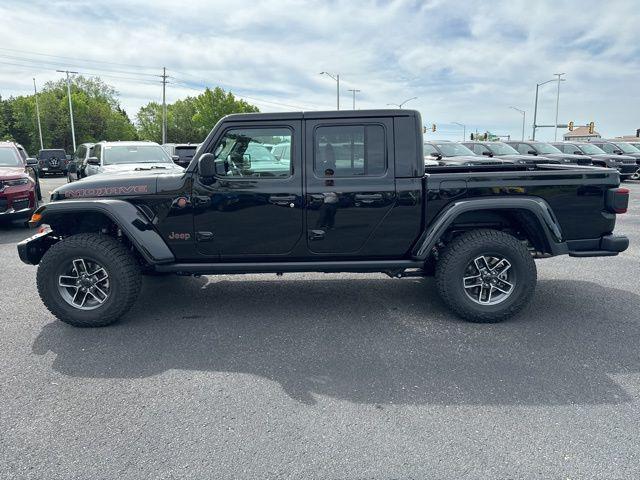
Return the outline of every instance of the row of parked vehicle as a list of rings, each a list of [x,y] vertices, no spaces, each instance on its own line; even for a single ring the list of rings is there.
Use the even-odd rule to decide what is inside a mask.
[[[569,141],[548,143],[532,141],[467,141],[458,143],[447,141],[427,141],[424,146],[425,164],[426,169],[447,166],[492,166],[523,165],[532,168],[540,164],[555,164],[608,167],[618,170],[622,180],[640,178],[640,140],[636,143],[598,139],[588,142],[575,142]]]

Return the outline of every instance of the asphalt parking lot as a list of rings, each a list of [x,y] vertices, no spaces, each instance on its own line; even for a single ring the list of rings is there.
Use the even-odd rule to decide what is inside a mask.
[[[0,228],[1,285],[0,382],[0,478],[346,478],[639,478],[640,466],[640,182],[628,182],[633,196],[629,214],[620,217],[617,232],[629,235],[632,247],[619,257],[590,259],[554,258],[538,262],[539,282],[534,300],[522,314],[500,325],[466,324],[450,314],[437,297],[432,279],[393,280],[381,275],[324,274],[259,275],[188,278],[146,278],[138,303],[120,323],[103,329],[75,329],[56,320],[41,304],[35,288],[35,269],[19,262],[14,244],[33,233],[18,226]],[[61,184],[63,179],[44,179],[43,193]]]

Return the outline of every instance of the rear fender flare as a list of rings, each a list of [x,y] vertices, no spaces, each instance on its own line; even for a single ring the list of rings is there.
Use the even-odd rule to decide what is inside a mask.
[[[93,212],[103,214],[119,227],[148,263],[155,265],[174,262],[175,258],[172,252],[164,240],[154,228],[150,220],[134,205],[127,201],[115,199],[81,200],[72,199],[45,204],[34,213],[42,216],[37,222],[30,222],[30,226],[55,223],[56,218],[81,213],[89,213]]]
[[[497,198],[466,199],[455,202],[438,215],[432,223],[422,234],[412,251],[412,257],[421,260],[425,260],[440,238],[461,214],[472,211],[492,210],[513,211],[526,211],[532,213],[538,224],[543,231],[544,237],[552,255],[559,255],[567,253],[568,249],[562,238],[561,228],[551,208],[544,199],[537,197],[525,197],[511,198],[501,197]]]

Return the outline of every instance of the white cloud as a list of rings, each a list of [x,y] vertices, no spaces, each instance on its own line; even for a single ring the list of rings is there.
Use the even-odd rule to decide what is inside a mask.
[[[323,70],[341,73],[343,107],[352,105],[347,88],[360,88],[357,105],[361,108],[381,108],[413,96],[420,97],[406,106],[421,110],[426,123],[439,123],[438,137],[449,138],[460,135],[453,121],[465,123],[469,128],[519,135],[522,117],[508,107],[512,105],[527,110],[529,124],[532,118],[535,83],[550,79],[555,72],[568,73],[561,88],[560,121],[596,122],[599,130],[607,136],[628,133],[640,127],[640,94],[637,87],[640,70],[640,48],[637,36],[640,14],[633,0],[608,3],[605,9],[598,1],[563,2],[522,0],[481,5],[447,1],[374,1],[348,2],[330,1],[184,2],[177,7],[176,1],[137,2],[100,0],[47,2],[4,2],[0,9],[3,20],[0,42],[1,47],[77,58],[155,67],[135,70],[159,75],[161,66],[167,66],[173,82],[187,82],[195,89],[201,84],[218,85],[254,99],[263,111],[292,109],[281,104],[310,109],[335,107],[335,83],[317,73]],[[5,64],[23,62],[5,57],[25,55],[0,49],[0,91],[1,95],[31,93],[31,78],[36,73],[39,82],[58,77],[53,64],[24,68]],[[103,77],[120,91],[122,103],[132,116],[147,101],[160,99],[160,86],[132,82],[133,75],[110,72],[129,79]],[[541,87],[540,121],[551,124],[555,110],[555,87],[551,84]],[[42,61],[61,62],[79,70],[97,68],[128,71],[134,67],[39,57]],[[197,93],[179,83],[168,86],[168,101]],[[553,134],[549,131],[541,133],[543,138]]]

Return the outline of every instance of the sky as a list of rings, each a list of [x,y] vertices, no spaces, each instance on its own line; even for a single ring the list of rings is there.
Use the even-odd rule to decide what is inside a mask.
[[[62,76],[56,69],[68,69],[99,76],[118,90],[121,104],[133,119],[139,107],[150,101],[161,101],[161,67],[168,68],[167,102],[202,92],[205,86],[220,86],[258,106],[261,111],[330,110],[336,107],[336,82],[321,71],[340,75],[341,108],[352,109],[352,89],[361,90],[356,95],[356,109],[385,108],[416,96],[404,106],[421,111],[424,125],[436,124],[436,133],[427,133],[426,138],[462,140],[464,124],[467,132],[484,131],[521,138],[523,115],[510,107],[526,111],[526,138],[531,135],[536,84],[555,78],[554,73],[566,73],[560,86],[559,123],[596,124],[596,130],[606,137],[631,134],[640,126],[640,11],[638,0],[600,1],[522,0],[479,2],[437,0],[415,1],[247,1],[103,0],[55,1],[2,0],[0,7],[0,96],[32,94],[34,76],[39,85]],[[540,86],[538,124],[552,124],[555,120],[557,81]],[[543,140],[553,140],[554,129],[541,129],[536,136]]]

